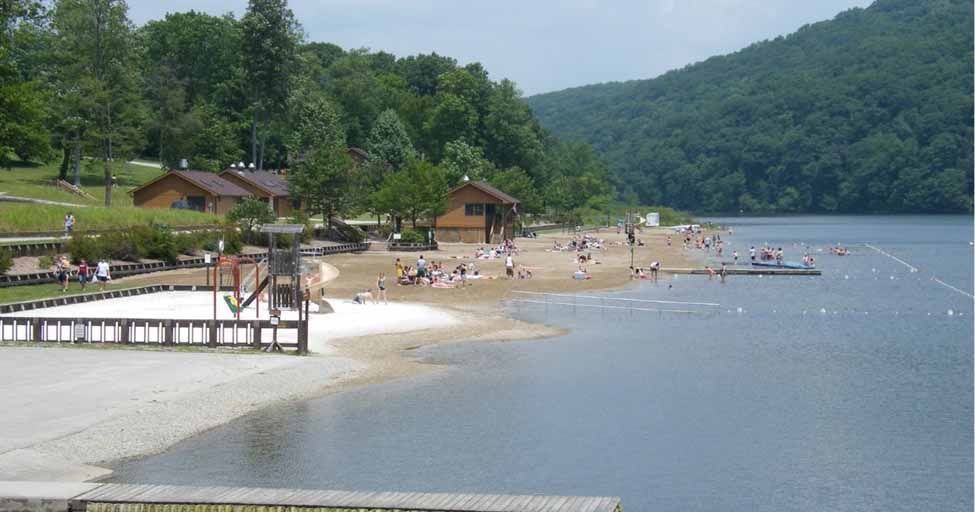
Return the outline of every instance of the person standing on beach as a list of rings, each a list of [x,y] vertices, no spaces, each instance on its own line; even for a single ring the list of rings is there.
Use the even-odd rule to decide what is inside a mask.
[[[720,282],[724,284],[727,274],[727,270],[726,266],[723,262],[721,265],[720,273]]]
[[[506,273],[506,277],[510,279],[514,277],[514,264],[512,256],[509,253],[506,257],[505,261]]]
[[[752,245],[749,250],[750,258],[753,263],[756,259],[756,248]]]
[[[416,265],[417,275],[419,277],[426,277],[426,270],[427,262],[424,258],[422,254],[418,258]]]
[[[378,294],[379,298],[386,304],[388,304],[387,294],[385,280],[385,274],[380,271],[377,281]]]
[[[739,255],[736,249],[734,252],[733,250],[733,260],[735,265],[739,264],[738,263]]]

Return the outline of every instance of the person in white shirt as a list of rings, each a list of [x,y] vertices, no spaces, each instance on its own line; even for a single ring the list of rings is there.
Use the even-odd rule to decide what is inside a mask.
[[[99,261],[96,267],[95,277],[98,281],[100,290],[104,291],[106,287],[107,281],[111,280],[109,263],[104,259]]]
[[[514,263],[511,254],[507,255],[505,260],[506,274],[508,278],[514,278]]]

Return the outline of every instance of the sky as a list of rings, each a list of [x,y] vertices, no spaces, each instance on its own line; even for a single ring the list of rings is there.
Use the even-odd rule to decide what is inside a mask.
[[[289,0],[289,4],[302,25],[308,41],[332,42],[346,49],[364,47],[401,56],[433,52],[455,58],[462,64],[481,62],[494,80],[511,79],[528,95],[601,82],[649,78],[713,56],[733,52],[758,41],[788,34],[806,24],[829,19],[851,7],[867,7],[869,0],[497,0],[473,2],[439,0]],[[164,17],[166,13],[193,10],[216,14],[232,12],[239,18],[246,10],[247,0],[129,0],[130,18],[137,24]]]

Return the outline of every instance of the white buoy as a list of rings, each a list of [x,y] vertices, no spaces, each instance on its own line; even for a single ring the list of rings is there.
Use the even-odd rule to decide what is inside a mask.
[[[849,279],[849,275],[844,275],[844,279],[847,280]]]
[[[892,274],[890,277],[890,280],[894,280],[895,278]]]
[[[952,316],[954,315],[954,311],[951,309],[950,308],[947,312],[948,316]]]
[[[876,273],[877,271],[877,269],[876,268],[872,268],[872,272]]]
[[[739,307],[737,309],[737,313],[741,314],[742,312],[743,314],[743,308]]]
[[[820,312],[823,314],[826,314],[827,312],[828,311],[824,308],[821,308]]]

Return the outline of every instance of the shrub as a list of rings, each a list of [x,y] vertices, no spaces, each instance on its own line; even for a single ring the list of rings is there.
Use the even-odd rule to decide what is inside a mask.
[[[150,258],[158,259],[170,263],[175,263],[178,259],[179,252],[177,248],[175,236],[168,229],[156,227],[152,231],[150,239],[148,241],[147,253]]]
[[[65,245],[67,251],[71,256],[72,262],[76,264],[80,263],[81,259],[85,259],[90,262],[97,261],[106,255],[103,251],[103,246],[101,238],[91,236],[85,233],[79,232],[75,232]]]
[[[213,252],[218,251],[218,241],[222,238],[224,241],[224,254],[239,254],[243,246],[243,241],[240,233],[235,227],[225,226],[220,232],[207,232],[203,243],[202,248],[208,251]]]
[[[407,228],[402,230],[400,234],[401,236],[399,242],[403,243],[422,244],[428,242],[428,230]]]
[[[0,248],[0,274],[6,273],[13,265],[13,257],[11,252],[6,248]]]

